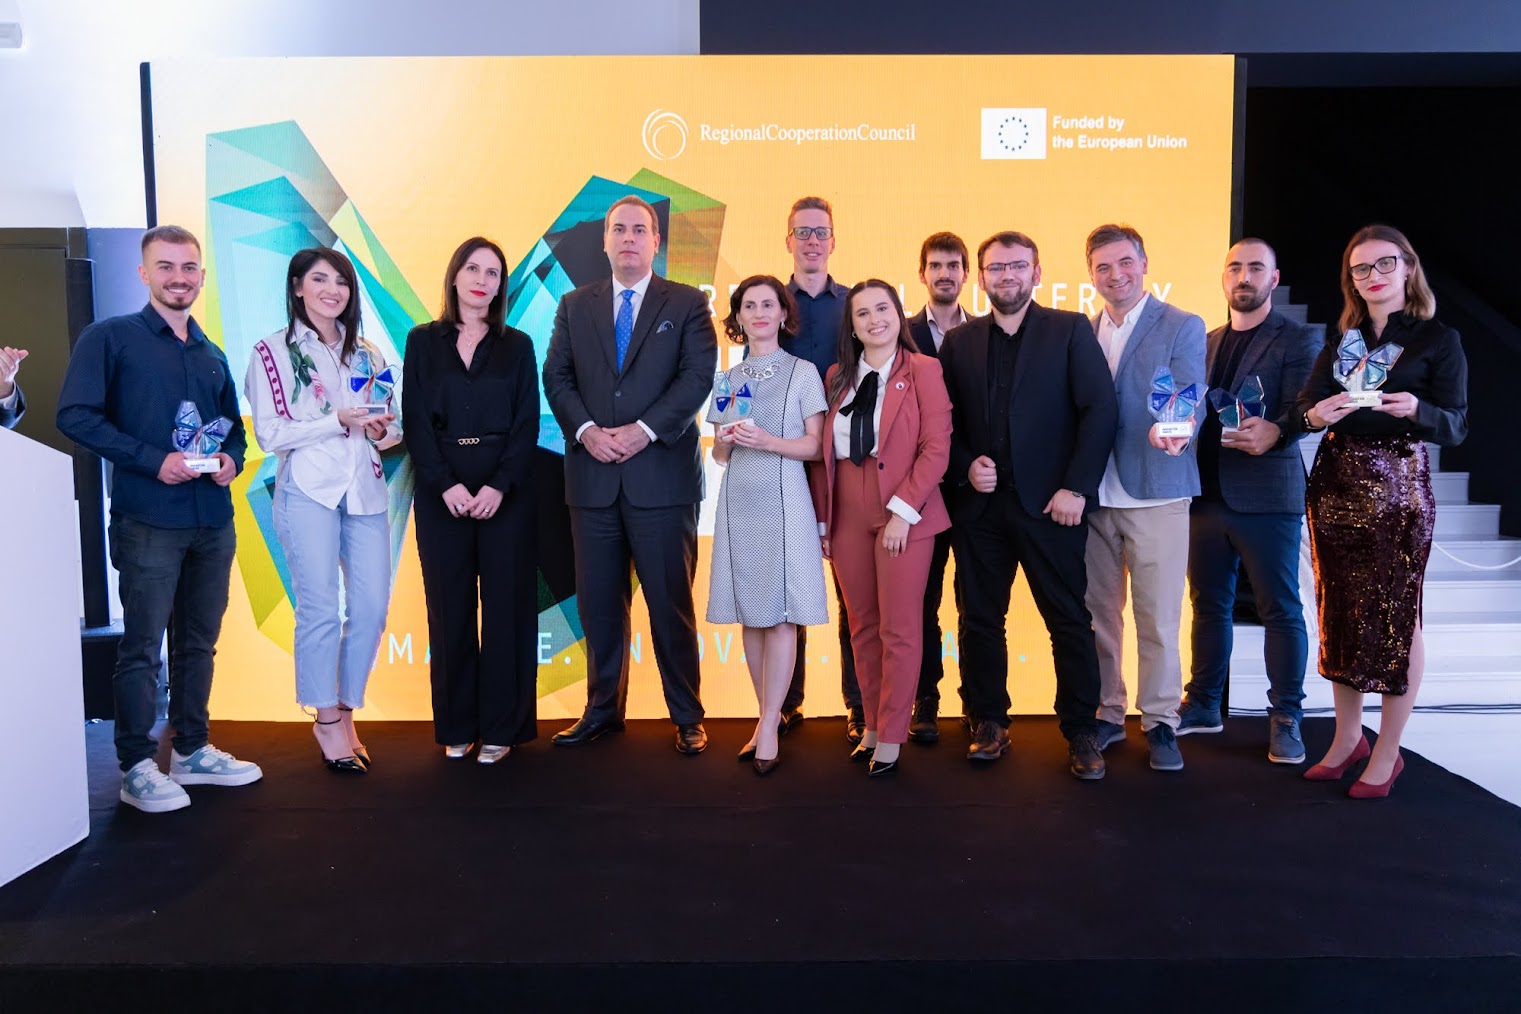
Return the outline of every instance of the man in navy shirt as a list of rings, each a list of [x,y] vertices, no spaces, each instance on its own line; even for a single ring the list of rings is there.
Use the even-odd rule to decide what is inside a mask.
[[[143,234],[140,276],[150,295],[142,311],[96,322],[82,332],[73,351],[59,399],[58,430],[112,463],[110,553],[119,575],[124,630],[113,679],[118,760],[124,774],[120,800],[145,812],[166,812],[190,805],[182,785],[243,785],[263,777],[258,765],[237,759],[209,744],[208,709],[215,646],[227,604],[235,540],[230,485],[242,467],[246,441],[232,376],[223,352],[209,341],[189,312],[204,282],[200,244],[193,234],[177,226],[160,226]],[[205,474],[191,468],[172,440],[178,407],[192,401],[206,424],[220,416],[232,421],[231,431],[216,454],[217,471]],[[154,761],[155,690],[165,629],[171,629],[169,721],[175,732],[167,777]]]
[[[813,363],[822,379],[837,361],[839,330],[844,317],[848,287],[835,281],[828,273],[828,260],[835,247],[831,205],[822,197],[806,196],[796,200],[789,214],[785,246],[793,258],[794,270],[787,286],[799,309],[796,336],[781,338],[780,345],[786,352]],[[851,647],[847,612],[836,580],[842,694],[847,708],[847,736],[852,743],[858,743],[864,734],[865,720]],[[783,733],[801,722],[806,662],[807,628],[799,624],[794,675],[781,711]]]

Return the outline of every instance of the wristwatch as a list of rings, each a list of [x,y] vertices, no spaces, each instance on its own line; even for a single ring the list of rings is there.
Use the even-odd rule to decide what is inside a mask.
[[[1310,420],[1309,412],[1307,409],[1302,415],[1302,422],[1304,431],[1308,433],[1318,432],[1325,429],[1325,426],[1314,426]]]
[[[1065,490],[1072,496],[1079,499],[1085,499],[1085,495],[1082,493],[1075,490],[1067,489],[1069,490]]]

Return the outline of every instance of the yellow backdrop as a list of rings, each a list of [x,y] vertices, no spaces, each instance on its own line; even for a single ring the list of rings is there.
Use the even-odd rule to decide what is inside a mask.
[[[1045,278],[1036,300],[1065,309],[1094,310],[1083,257],[1083,237],[1097,223],[1127,221],[1145,235],[1153,292],[1213,323],[1223,313],[1218,274],[1229,231],[1233,66],[1231,57],[695,57],[276,60],[165,63],[152,68],[158,219],[210,233],[208,167],[214,135],[293,120],[363,220],[370,248],[381,249],[416,297],[395,295],[413,314],[434,314],[448,255],[463,238],[478,233],[496,238],[516,265],[593,176],[621,182],[650,170],[724,206],[712,289],[723,305],[731,284],[753,272],[790,273],[784,238],[788,206],[799,196],[818,193],[833,202],[838,243],[830,273],[845,284],[874,275],[901,285],[910,314],[925,302],[917,276],[918,243],[932,231],[954,230],[972,247],[995,230],[1019,229],[1038,241]],[[219,650],[213,710],[224,718],[295,719],[287,602],[260,619],[237,572]],[[389,618],[368,696],[369,718],[430,718],[424,605],[411,526],[407,525]],[[1021,577],[1010,616],[1011,690],[1017,712],[1049,713],[1054,690],[1049,641]],[[222,334],[224,318],[260,338],[285,322],[280,285],[232,306],[213,272],[196,314],[242,372],[249,336]],[[737,629],[703,624],[703,698],[711,716],[755,714]],[[541,717],[578,715],[584,700],[584,659],[579,645],[551,645],[541,665]],[[664,715],[643,601],[636,598],[630,717]],[[806,712],[840,713],[834,631],[813,628]],[[720,473],[710,466],[696,589],[699,619],[706,604],[711,507]],[[944,604],[947,710],[953,710],[958,674],[950,590]],[[265,538],[245,504],[247,474],[239,488],[239,541]],[[972,313],[988,310],[973,278],[963,300]]]

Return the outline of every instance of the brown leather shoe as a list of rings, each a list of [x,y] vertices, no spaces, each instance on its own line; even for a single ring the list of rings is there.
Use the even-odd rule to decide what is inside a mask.
[[[1069,741],[1069,769],[1074,776],[1081,780],[1101,780],[1105,774],[1105,761],[1099,748],[1096,732],[1076,732]]]
[[[976,762],[989,762],[996,761],[1009,749],[1010,743],[1005,729],[997,722],[990,720],[983,720],[976,725],[973,741],[968,749],[968,760]]]
[[[916,743],[933,744],[939,740],[938,715],[938,698],[926,696],[916,700],[909,729],[909,738]]]
[[[707,748],[708,737],[701,723],[679,724],[676,740],[676,749],[681,753],[689,755],[699,754]]]

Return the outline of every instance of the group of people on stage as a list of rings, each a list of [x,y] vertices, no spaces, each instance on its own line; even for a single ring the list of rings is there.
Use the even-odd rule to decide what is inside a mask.
[[[836,235],[828,202],[803,197],[786,220],[792,278],[751,275],[734,288],[721,326],[745,357],[719,374],[713,314],[702,291],[653,275],[661,238],[656,209],[633,195],[613,203],[603,223],[611,275],[561,298],[542,373],[544,393],[566,437],[565,482],[587,659],[587,708],[553,743],[579,745],[624,728],[633,574],[648,603],[654,651],[680,753],[705,750],[693,584],[704,467],[698,415],[705,405],[723,478],[716,509],[707,621],[739,624],[760,716],[739,757],[764,776],[780,763],[780,738],[802,721],[806,629],[829,619],[824,560],[832,561],[850,753],[875,778],[896,772],[906,740],[937,741],[942,638],[938,618],[947,561],[954,550],[963,702],[972,762],[994,762],[1010,748],[1006,613],[1020,566],[1050,635],[1057,680],[1055,708],[1076,778],[1103,778],[1104,749],[1125,738],[1130,693],[1121,662],[1124,605],[1131,600],[1139,650],[1134,698],[1152,769],[1182,769],[1177,736],[1220,731],[1238,571],[1248,576],[1266,633],[1271,761],[1305,761],[1299,729],[1308,644],[1298,585],[1300,526],[1306,511],[1317,578],[1321,672],[1335,682],[1336,737],[1305,778],[1335,779],[1368,760],[1351,796],[1384,796],[1402,768],[1397,745],[1423,671],[1419,602],[1434,513],[1424,441],[1455,445],[1466,433],[1466,364],[1457,334],[1434,319],[1434,299],[1409,241],[1384,225],[1358,231],[1341,260],[1345,310],[1329,342],[1272,309],[1276,256],[1264,241],[1243,238],[1228,250],[1222,280],[1231,319],[1215,331],[1147,290],[1144,239],[1128,225],[1100,225],[1086,239],[1087,268],[1103,308],[1091,318],[1034,303],[1042,265],[1034,238],[998,231],[978,245],[974,266],[992,312],[968,319],[959,300],[974,263],[965,242],[946,231],[925,239],[919,257],[928,303],[910,319],[894,286],[874,277],[845,288],[828,273]],[[403,442],[414,464],[416,536],[427,601],[435,737],[449,758],[495,763],[535,735],[537,599],[532,461],[538,433],[540,375],[531,337],[505,324],[507,261],[497,244],[476,236],[457,248],[445,271],[441,317],[410,332],[400,373],[363,334],[356,270],[344,253],[320,247],[295,254],[286,275],[287,325],[255,345],[243,379],[257,441],[277,458],[273,515],[295,603],[295,684],[327,768],[364,774],[372,760],[355,727],[389,604],[391,539],[383,450]],[[143,235],[144,310],[92,324],[79,337],[59,400],[58,428],[116,465],[109,549],[120,575],[125,631],[114,678],[122,801],[153,813],[189,805],[183,784],[247,784],[262,771],[208,743],[207,697],[234,549],[230,485],[242,467],[245,445],[231,367],[189,314],[204,278],[199,241],[183,228],[162,225]],[[1189,437],[1162,436],[1149,410],[1155,374],[1164,366],[1175,380],[1233,392],[1260,384],[1263,411],[1225,419],[1206,401]],[[1356,329],[1390,367],[1375,404],[1360,409],[1336,383],[1340,336]],[[232,424],[209,464],[169,448],[170,422],[185,401]],[[171,761],[167,775],[153,761],[153,695],[165,628],[170,628]],[[1185,697],[1178,641],[1186,582],[1193,607],[1192,672]],[[1361,730],[1362,694],[1384,694],[1382,733],[1371,752]],[[0,411],[15,403],[18,351],[0,348]],[[1328,429],[1307,486],[1298,438]]]

